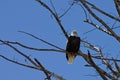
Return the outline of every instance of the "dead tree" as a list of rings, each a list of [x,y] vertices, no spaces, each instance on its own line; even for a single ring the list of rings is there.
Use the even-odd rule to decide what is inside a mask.
[[[97,7],[98,6],[92,3],[87,0],[73,0],[72,3],[68,9],[62,14],[60,16],[58,15],[52,2],[51,3],[52,8],[45,3],[44,0],[36,0],[40,5],[44,7],[43,9],[45,9],[53,16],[56,21],[57,25],[58,24],[66,39],[68,38],[68,34],[66,30],[65,31],[65,27],[61,22],[61,17],[64,17],[68,13],[72,6],[76,5],[80,5],[82,10],[84,10],[85,17],[86,18],[82,21],[90,25],[96,29],[101,31],[109,36],[113,37],[116,41],[120,42],[120,36],[113,30],[119,28],[119,26],[115,26],[113,25],[111,26],[106,23],[104,19],[103,19],[94,12],[93,9],[97,11],[101,14],[105,16],[105,17],[109,17],[110,19],[115,21],[119,23],[120,23],[120,18],[112,15],[101,9]],[[87,67],[91,67],[95,69],[99,75],[103,80],[109,80],[107,79],[114,80],[118,80],[120,76],[120,68],[118,64],[120,61],[120,59],[112,58],[106,58],[103,54],[103,53],[102,49],[87,41],[83,40],[81,40],[81,41],[85,48],[89,48],[88,49],[87,53],[85,53],[80,49],[77,55],[78,56],[83,58],[87,63],[85,66]],[[44,49],[27,46],[19,42],[10,41],[4,40],[0,40],[1,46],[4,45],[8,46],[9,47],[15,51],[30,62],[32,65],[25,64],[8,58],[2,54],[1,53],[0,57],[10,62],[12,62],[19,65],[34,69],[41,71],[43,71],[46,76],[45,80],[52,80],[51,77],[57,78],[59,80],[64,80],[64,78],[56,74],[55,73],[48,70],[43,66],[39,60],[35,58],[33,59],[30,57],[25,53],[24,53],[16,47],[14,46],[16,45],[26,49],[37,51],[44,51],[65,53],[66,52],[65,49],[58,47],[58,46],[48,42],[47,41],[40,38],[30,33],[22,31],[18,31],[20,32],[30,36],[30,37],[34,37],[33,38],[43,42],[44,43],[54,47],[54,49]],[[114,2],[116,9],[118,13],[118,15],[120,15],[119,0],[114,0]],[[96,63],[95,60],[98,60],[102,62],[100,63],[108,69],[106,70],[105,70]],[[90,16],[95,19],[98,23],[102,25],[102,26],[99,25],[91,20],[90,17],[89,17]],[[93,52],[89,51],[92,50],[95,52],[97,52],[97,56],[92,56]]]

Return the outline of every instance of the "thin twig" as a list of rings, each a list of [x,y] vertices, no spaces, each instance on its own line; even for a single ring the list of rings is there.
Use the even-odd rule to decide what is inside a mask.
[[[84,12],[86,19],[88,19],[88,17],[87,12],[81,4],[78,4],[82,9]]]
[[[52,1],[53,0],[50,0],[50,2],[54,12],[55,12],[56,15],[58,15],[54,5]]]
[[[74,5],[74,1],[63,14],[62,12],[62,15],[59,16],[59,18],[61,18],[68,13],[68,12],[72,7]]]
[[[120,28],[120,26],[115,26],[117,27],[113,27],[110,29],[115,29]]]
[[[97,29],[98,28],[93,28],[95,29],[92,29],[88,31],[83,33],[84,34],[86,34],[93,31]]]
[[[120,18],[120,7],[119,9],[120,5],[120,1],[118,0],[114,0],[114,3],[119,16]]]
[[[63,50],[63,49],[59,47],[48,42],[35,36],[27,32],[22,31],[18,31],[20,32],[28,35],[32,37],[45,43],[46,44],[47,44],[58,49]]]

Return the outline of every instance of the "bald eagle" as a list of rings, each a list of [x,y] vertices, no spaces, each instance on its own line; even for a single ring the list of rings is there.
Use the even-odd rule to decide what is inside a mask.
[[[73,30],[75,31],[72,31],[70,36],[68,38],[66,48],[66,56],[68,63],[68,64],[72,64],[74,62],[74,58],[75,58],[79,50],[80,44],[80,37],[78,37],[77,31]]]

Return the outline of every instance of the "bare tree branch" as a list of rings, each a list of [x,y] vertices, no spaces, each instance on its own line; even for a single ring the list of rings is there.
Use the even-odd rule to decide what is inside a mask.
[[[79,0],[87,10],[93,17],[103,25],[104,25],[104,26],[107,30],[108,31],[109,31],[114,38],[120,42],[120,36],[117,35],[106,23],[93,12],[88,6],[85,1],[86,0]]]
[[[47,71],[42,65],[35,57],[34,59],[37,64],[38,64],[38,68],[42,69],[42,70],[45,74],[47,78],[45,79],[50,80],[51,80],[51,75],[50,77]]]
[[[28,35],[32,37],[45,43],[49,45],[58,49],[63,50],[63,49],[50,43],[46,41],[35,36],[29,33],[22,31],[18,31],[20,32]]]
[[[27,46],[20,43],[20,42],[13,42],[13,41],[11,42],[11,41],[4,41],[5,43],[14,44],[21,46],[21,47],[26,48],[26,49],[35,50],[35,51],[53,51],[53,52],[61,52],[61,53],[66,53],[66,51],[65,50],[57,50],[57,49],[40,49],[40,48],[34,48],[34,47]],[[100,48],[97,47],[93,45],[92,44],[82,40],[83,44],[85,44],[86,45],[86,47],[90,48],[90,49],[95,50],[96,52],[101,53],[101,51]],[[110,58],[105,58],[103,57],[104,60],[109,60],[109,61],[117,61],[117,62],[120,62],[120,60],[117,59],[113,59],[111,58],[111,59]],[[101,59],[101,57],[100,56],[91,56],[92,58],[95,58],[95,59]],[[78,56],[81,56],[79,53]],[[52,44],[50,43],[50,44]],[[79,52],[80,53],[80,52]],[[84,55],[84,54],[83,55]]]
[[[95,5],[87,1],[84,1],[91,6],[92,6],[92,8],[98,11],[106,16],[110,17],[110,18],[120,22],[120,18],[115,17],[108,13],[95,6]]]
[[[116,8],[117,11],[120,18],[120,1],[118,0],[114,0],[114,1]]]
[[[43,70],[43,67],[40,67],[38,66],[38,63],[34,62],[31,58],[10,44],[2,40],[0,40],[0,42],[2,42],[4,44],[10,47],[11,48],[26,59],[31,62],[30,63],[32,63],[34,66],[31,66],[17,62],[16,61],[9,59],[3,56],[3,55],[0,55],[0,57],[1,57],[7,60],[7,61],[15,63],[15,64],[21,65],[21,66],[29,67],[29,68],[38,69],[39,70],[45,71]],[[65,79],[57,75],[58,75],[47,70],[46,71],[50,75],[58,79],[58,80],[64,80]],[[35,67],[34,67],[35,66]],[[50,79],[49,80],[50,80]]]
[[[102,28],[98,25],[94,23],[88,19],[83,21],[93,26],[99,30],[100,30],[105,33],[110,34],[108,35],[112,36],[111,32],[107,30]]]
[[[103,73],[103,71],[96,65],[92,59],[89,51],[88,52],[88,58],[91,65],[91,66],[95,68],[103,79],[103,80],[107,80],[107,79]],[[110,75],[109,77],[111,77]]]
[[[58,15],[57,15],[52,11],[53,10],[49,8],[51,7],[48,7],[45,3],[40,0],[35,0],[38,2],[44,7],[46,8],[44,9],[46,9],[52,14],[59,25],[66,38],[68,38],[68,35],[63,26],[61,23],[60,19],[59,19]]]
[[[71,9],[74,4],[74,2],[71,4],[70,5],[67,10],[63,13],[61,13],[63,14],[58,17],[61,18],[66,14],[67,14],[70,9]]]
[[[0,40],[0,42],[4,43],[5,44],[11,48],[19,54],[29,60],[33,65],[37,66],[37,65],[30,57],[26,55],[22,52],[13,46],[7,43],[6,43],[2,40]]]
[[[0,57],[1,57],[6,60],[13,63],[26,67],[34,69],[38,69],[37,70],[39,69],[37,68],[36,67],[25,64],[12,60],[2,55],[0,55]]]
[[[56,16],[57,15],[58,15],[54,5],[52,1],[53,0],[50,0],[51,5]]]

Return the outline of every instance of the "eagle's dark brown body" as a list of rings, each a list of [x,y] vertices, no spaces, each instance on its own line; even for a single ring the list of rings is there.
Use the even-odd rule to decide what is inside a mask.
[[[68,61],[69,64],[72,64],[77,53],[78,53],[80,45],[80,37],[74,36],[70,36],[68,39],[68,40],[66,48],[66,57]]]

